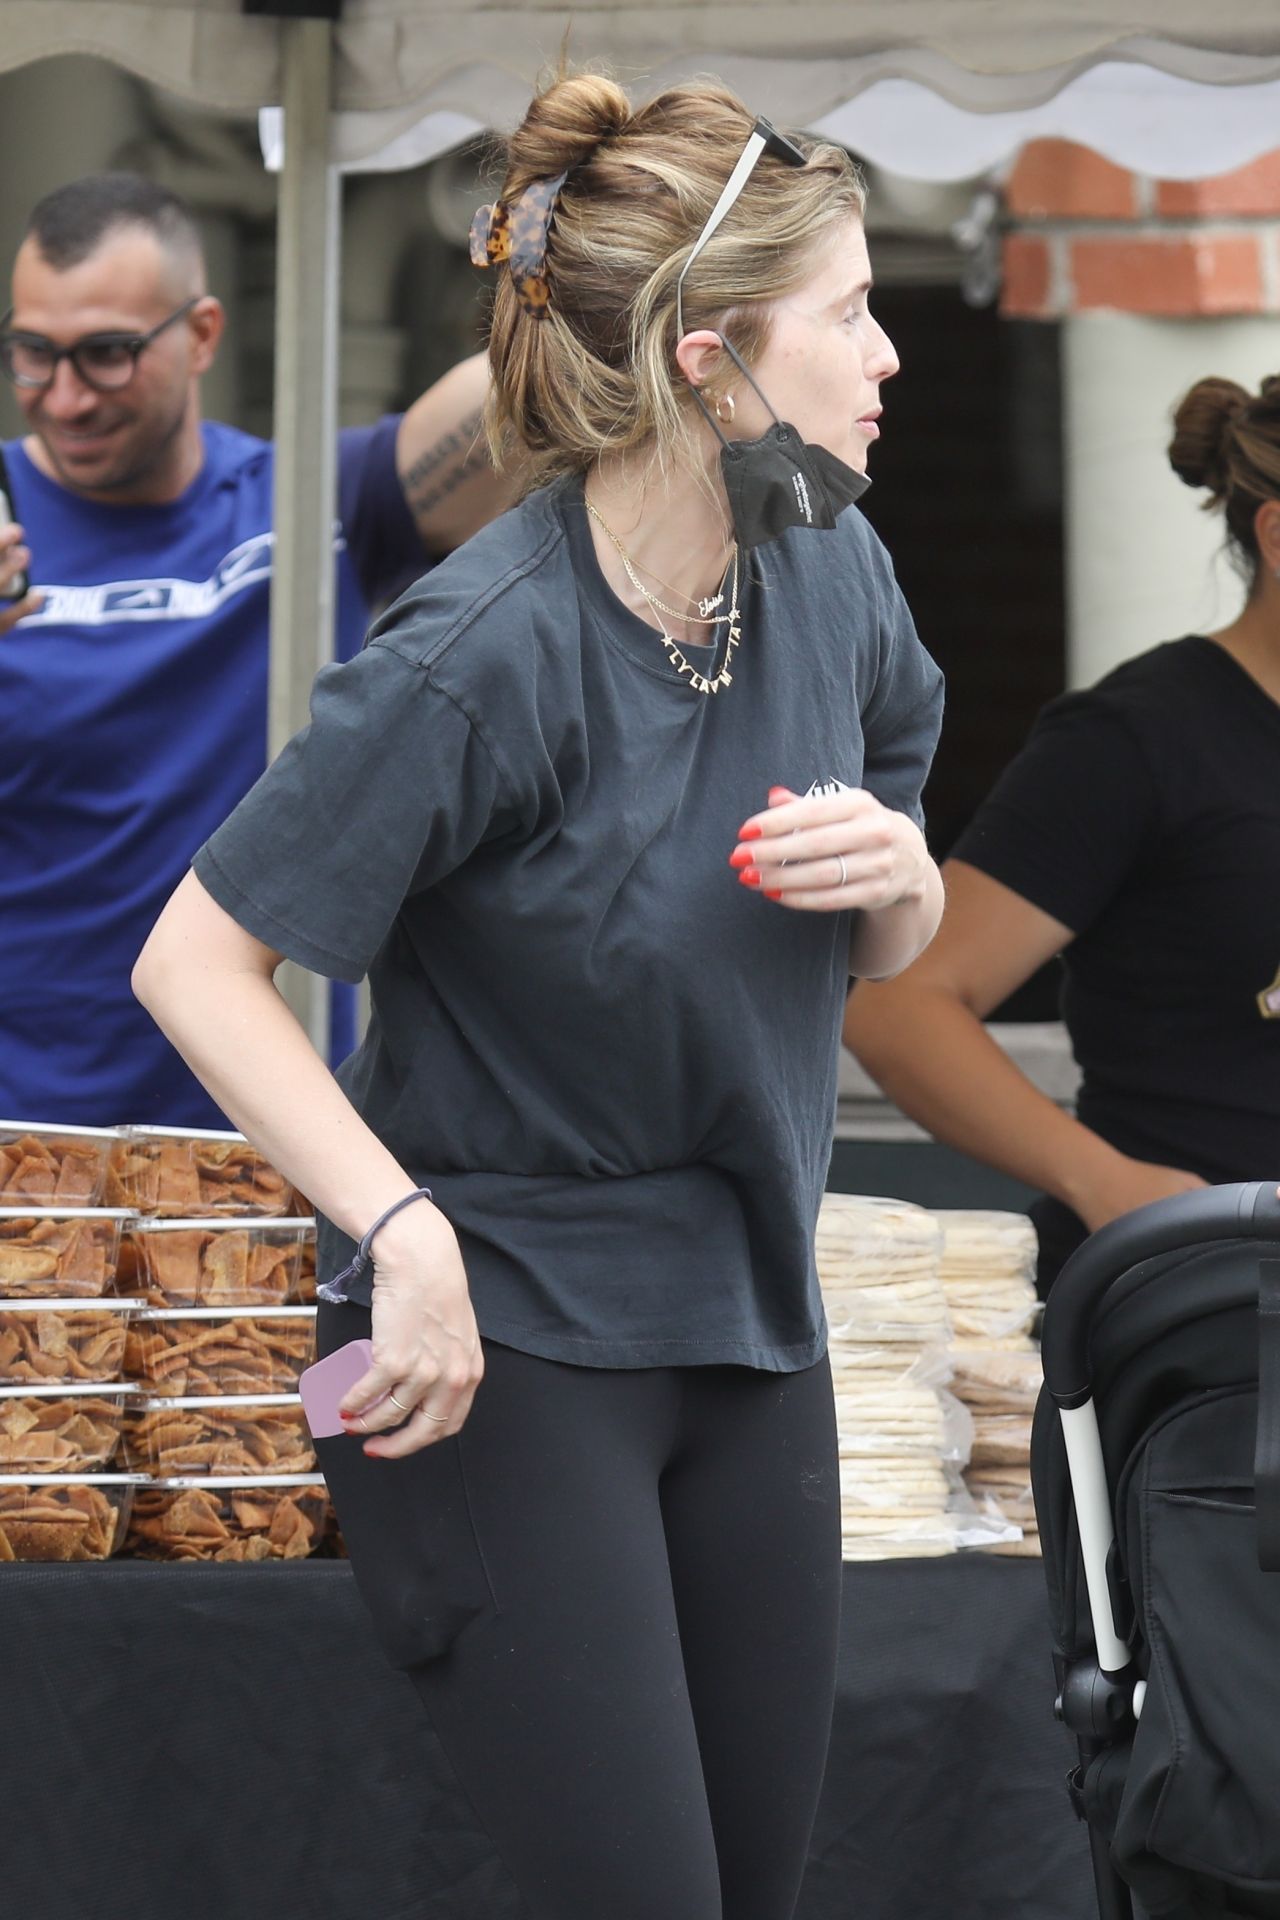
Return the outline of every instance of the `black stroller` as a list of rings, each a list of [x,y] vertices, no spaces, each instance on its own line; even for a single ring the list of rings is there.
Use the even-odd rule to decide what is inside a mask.
[[[1052,1290],[1042,1327],[1045,1380],[1033,1431],[1032,1474],[1054,1627],[1059,1716],[1078,1741],[1078,1764],[1067,1779],[1072,1803],[1088,1825],[1101,1920],[1280,1920],[1280,1212],[1276,1185],[1258,1183],[1206,1189],[1144,1207],[1096,1233],[1070,1259]]]

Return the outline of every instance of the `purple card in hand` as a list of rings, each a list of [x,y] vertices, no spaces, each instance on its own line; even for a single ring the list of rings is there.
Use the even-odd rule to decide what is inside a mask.
[[[299,1390],[307,1423],[314,1440],[348,1432],[339,1412],[341,1402],[351,1387],[369,1371],[373,1364],[372,1342],[363,1338],[348,1343],[303,1372],[299,1381]],[[384,1395],[370,1406],[379,1404]]]

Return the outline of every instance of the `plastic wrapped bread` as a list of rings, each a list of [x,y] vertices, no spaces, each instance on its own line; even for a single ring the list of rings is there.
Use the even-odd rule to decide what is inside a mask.
[[[929,1211],[898,1200],[829,1194],[823,1200],[816,1232],[816,1260],[828,1318],[839,1453],[843,1553],[852,1560],[944,1555],[972,1545],[1017,1539],[1017,1529],[1001,1517],[976,1510],[960,1479],[974,1439],[971,1415],[949,1388],[951,1328],[941,1278],[942,1228]]]
[[[999,1550],[1030,1555],[1040,1552],[1029,1476],[1032,1419],[1044,1378],[1039,1350],[1028,1336],[1023,1335],[1019,1346],[1010,1342],[984,1349],[969,1344],[952,1349],[953,1390],[966,1404],[973,1418],[974,1438],[970,1464],[965,1475],[966,1487],[981,1510],[1021,1527],[1023,1539]]]
[[[906,1202],[828,1193],[822,1200],[815,1236],[816,1263],[832,1337],[872,1342],[923,1346],[945,1344],[951,1330],[940,1275],[942,1231],[931,1214]]]
[[[1035,1280],[1037,1240],[1032,1222],[1023,1214],[990,1210],[939,1210],[934,1216],[943,1234],[940,1276],[955,1336],[960,1339],[993,1340],[1023,1333],[1032,1327],[1038,1308]]]

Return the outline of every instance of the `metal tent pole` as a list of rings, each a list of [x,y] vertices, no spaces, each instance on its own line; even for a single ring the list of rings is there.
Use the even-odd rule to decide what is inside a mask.
[[[336,490],[338,285],[340,238],[339,177],[328,156],[333,29],[327,19],[295,19],[282,22],[283,97],[285,148],[280,180],[277,239],[274,421],[275,447],[275,559],[271,607],[267,753],[271,759],[306,721],[311,681],[333,654],[334,588],[333,532]],[[289,964],[280,973],[280,986],[323,1057],[328,1057],[329,982]]]

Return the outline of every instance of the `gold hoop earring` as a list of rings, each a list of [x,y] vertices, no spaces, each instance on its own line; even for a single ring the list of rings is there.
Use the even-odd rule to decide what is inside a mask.
[[[723,424],[732,424],[736,411],[733,393],[728,393],[717,400],[714,411],[717,419]],[[727,407],[727,412],[721,410]]]

